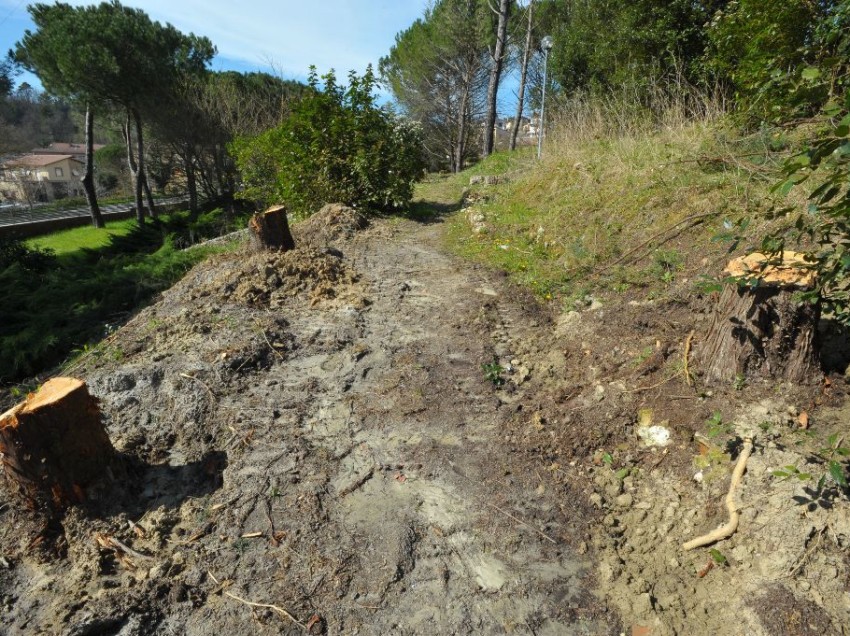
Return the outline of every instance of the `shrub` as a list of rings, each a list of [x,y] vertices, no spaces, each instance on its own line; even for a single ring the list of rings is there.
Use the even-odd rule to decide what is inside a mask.
[[[372,93],[377,83],[370,67],[362,77],[350,72],[348,88],[338,85],[333,72],[321,77],[325,87],[321,90],[315,68],[311,68],[309,79],[310,93],[301,99],[290,115],[281,125],[255,137],[238,139],[232,147],[242,178],[242,198],[259,201],[264,204],[285,203],[295,215],[308,215],[328,202],[340,202],[356,207],[381,210],[399,208],[410,202],[414,183],[424,170],[422,146],[418,128],[387,109],[377,107]]]

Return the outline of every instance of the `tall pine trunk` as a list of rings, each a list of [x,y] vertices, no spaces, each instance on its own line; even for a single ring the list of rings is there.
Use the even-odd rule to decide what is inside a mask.
[[[187,149],[183,157],[184,166],[186,177],[189,200],[189,211],[191,219],[196,219],[198,215],[197,177],[193,158],[193,154],[191,150]]]
[[[152,194],[147,179],[145,167],[143,130],[141,118],[137,110],[133,109],[133,116],[135,124],[137,140],[138,168],[138,173],[141,184],[148,201],[149,207],[148,211],[152,218],[157,218],[157,213]]]
[[[516,146],[517,138],[524,108],[524,99],[527,73],[532,47],[533,25],[533,13],[535,0],[530,0],[527,10],[528,17],[525,45],[521,67],[521,72],[518,93],[518,102],[517,111],[511,132],[510,145],[510,150],[515,150]]]
[[[495,142],[495,126],[497,115],[497,104],[498,88],[500,83],[507,42],[507,31],[510,7],[510,0],[500,0],[498,12],[498,21],[495,45],[492,56],[492,65],[490,73],[487,95],[487,112],[485,120],[483,155],[487,156],[493,153]]]
[[[90,210],[93,225],[97,228],[104,228],[104,221],[99,208],[93,174],[94,170],[93,127],[93,112],[88,101],[86,105],[85,152],[86,161],[85,164],[85,173],[81,181]]]
[[[145,220],[142,189],[143,189],[143,176],[137,163],[134,151],[132,136],[132,124],[133,118],[130,109],[127,109],[126,122],[123,128],[123,132],[127,148],[128,165],[133,179],[136,220],[140,225],[144,224]]]

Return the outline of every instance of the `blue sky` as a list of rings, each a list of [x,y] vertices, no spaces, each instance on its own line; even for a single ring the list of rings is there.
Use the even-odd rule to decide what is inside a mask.
[[[243,0],[235,2],[231,0],[125,0],[124,4],[143,9],[155,20],[170,23],[182,31],[208,36],[218,48],[219,53],[213,63],[214,70],[269,71],[291,79],[305,79],[309,64],[315,64],[322,73],[333,67],[342,77],[350,70],[363,71],[369,63],[376,65],[380,57],[388,52],[394,41],[394,36],[422,15],[429,0]],[[0,0],[0,54],[4,55],[32,24],[29,19],[26,0]],[[73,5],[96,4],[98,0],[64,0]],[[18,81],[33,81],[33,77],[20,77]]]

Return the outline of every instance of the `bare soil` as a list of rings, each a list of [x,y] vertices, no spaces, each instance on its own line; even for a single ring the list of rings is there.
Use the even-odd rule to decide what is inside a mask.
[[[380,219],[365,230],[361,219],[335,211],[294,229],[300,248],[287,254],[251,255],[244,251],[208,259],[73,369],[100,400],[110,436],[120,455],[106,484],[88,493],[91,502],[54,519],[23,510],[0,488],[0,633],[76,635],[187,634],[843,634],[850,623],[850,507],[846,494],[831,483],[812,495],[823,466],[824,438],[848,428],[843,376],[801,387],[767,384],[724,388],[684,382],[685,339],[704,328],[712,298],[592,299],[575,311],[556,314],[499,274],[469,265],[443,251],[440,224]],[[716,564],[706,548],[683,553],[681,544],[725,521],[723,502],[741,435],[754,435],[757,443],[739,494],[742,518],[738,533],[714,546],[726,562]],[[672,435],[667,447],[648,447],[637,437],[639,412]],[[813,479],[777,479],[771,472],[790,464]],[[715,411],[723,416],[707,443],[695,440]]]

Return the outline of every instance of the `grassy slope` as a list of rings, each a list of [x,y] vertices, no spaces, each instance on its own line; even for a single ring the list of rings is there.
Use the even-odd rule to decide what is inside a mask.
[[[137,222],[133,219],[126,219],[117,221],[108,222],[103,230],[97,229],[92,226],[80,227],[61,231],[28,240],[26,244],[31,248],[45,250],[51,250],[57,255],[61,255],[76,252],[84,248],[95,249],[106,247],[113,236],[126,236],[135,226]]]
[[[178,248],[203,237],[217,236],[242,225],[241,220],[225,219],[220,209],[200,216],[196,222],[190,222],[187,213],[176,213],[161,217],[160,221],[139,228],[133,220],[114,223],[106,231],[87,228],[68,230],[31,240],[28,245],[53,249],[57,254],[40,258],[32,263],[18,262],[0,270],[0,288],[4,289],[4,318],[0,325],[0,382],[7,382],[40,372],[63,359],[70,353],[88,351],[109,331],[110,326],[121,322],[160,291],[175,283],[188,269],[211,253],[229,248],[221,246],[184,250]]]
[[[574,300],[589,292],[641,290],[651,297],[680,290],[699,281],[705,275],[718,276],[728,256],[729,243],[713,240],[724,229],[724,223],[749,213],[757,216],[768,206],[774,178],[771,168],[787,153],[785,142],[769,135],[735,139],[717,122],[682,124],[657,131],[605,136],[553,135],[542,161],[538,163],[530,149],[496,154],[462,175],[427,181],[420,186],[417,196],[423,201],[441,202],[458,201],[472,174],[506,175],[507,181],[495,186],[473,186],[467,197],[473,209],[485,215],[486,232],[473,233],[465,211],[454,215],[449,222],[448,240],[453,249],[465,257],[503,269],[545,299]],[[617,263],[621,256],[688,217],[711,213],[666,234]],[[757,221],[751,226],[750,233],[756,236],[765,224]]]

